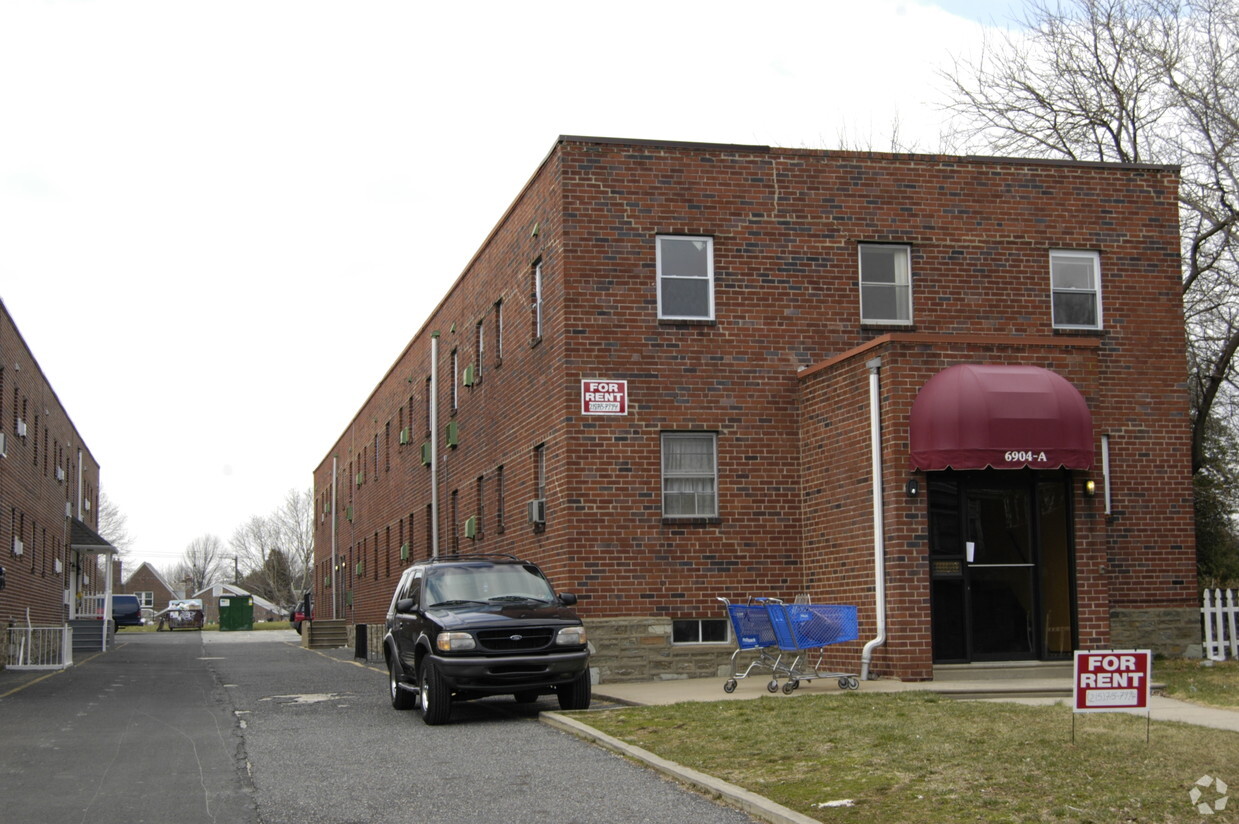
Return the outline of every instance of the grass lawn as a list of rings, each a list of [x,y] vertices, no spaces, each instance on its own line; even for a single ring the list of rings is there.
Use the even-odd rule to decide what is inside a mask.
[[[1153,666],[1154,680],[1166,684],[1164,694],[1169,697],[1204,705],[1239,710],[1239,661],[1214,662],[1210,665],[1201,665],[1208,662],[1179,659],[1158,659]],[[1239,809],[1239,799],[1235,805]]]
[[[1201,817],[1188,796],[1197,780],[1208,774],[1239,788],[1239,733],[1168,723],[1154,723],[1146,744],[1146,717],[1119,713],[1076,715],[1074,744],[1069,701],[1055,706],[956,701],[929,693],[869,694],[856,693],[744,701],[706,702],[588,712],[581,719],[598,729],[674,761],[734,783],[816,819],[832,822],[1159,822],[1198,821]],[[1239,818],[1234,806],[1224,814]]]

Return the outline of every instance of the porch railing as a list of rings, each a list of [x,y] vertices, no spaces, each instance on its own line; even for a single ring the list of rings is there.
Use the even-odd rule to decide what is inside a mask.
[[[105,595],[83,595],[80,599],[78,607],[78,617],[83,618],[102,618],[105,599]]]
[[[10,627],[7,632],[6,645],[6,666],[15,670],[52,670],[65,668],[73,664],[72,645],[72,628],[68,626],[28,627]]]
[[[1239,635],[1236,631],[1239,613],[1239,593],[1235,590],[1204,590],[1201,609],[1204,633],[1204,656],[1214,660],[1239,659]]]

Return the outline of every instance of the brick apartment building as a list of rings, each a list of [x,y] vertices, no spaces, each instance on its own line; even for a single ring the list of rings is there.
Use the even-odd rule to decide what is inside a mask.
[[[859,607],[860,640],[828,648],[829,662],[848,671],[927,680],[938,662],[1066,658],[1074,648],[1145,647],[1177,655],[1199,640],[1175,169],[1157,166],[843,152],[562,137],[315,471],[317,617],[381,624],[395,582],[408,562],[438,553],[504,552],[538,561],[558,588],[579,595],[601,681],[714,673],[734,647],[718,598],[793,597]]]
[[[83,596],[103,595],[117,567],[106,563],[116,552],[98,533],[99,467],[19,331],[6,306],[0,300],[0,564],[5,570],[6,588],[0,591],[0,624],[26,623],[27,617],[35,625],[60,625],[75,617]]]

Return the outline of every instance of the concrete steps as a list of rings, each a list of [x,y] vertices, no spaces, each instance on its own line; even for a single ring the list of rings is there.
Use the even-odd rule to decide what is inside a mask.
[[[313,649],[321,649],[345,647],[348,643],[347,622],[341,619],[335,620],[318,620],[304,623],[302,627],[302,646]]]
[[[1069,661],[1020,661],[1016,662],[984,662],[965,664],[935,665],[933,691],[949,697],[963,699],[1025,697],[1068,698],[1072,696],[1073,663]]]

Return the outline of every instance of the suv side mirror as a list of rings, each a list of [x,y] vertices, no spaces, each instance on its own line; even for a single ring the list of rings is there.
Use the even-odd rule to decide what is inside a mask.
[[[577,595],[570,593],[560,593],[558,597],[562,604],[566,606],[573,606],[577,604],[578,600]]]
[[[411,598],[404,598],[397,601],[396,606],[396,612],[399,614],[405,614],[410,613],[414,610],[415,604],[415,600]]]

